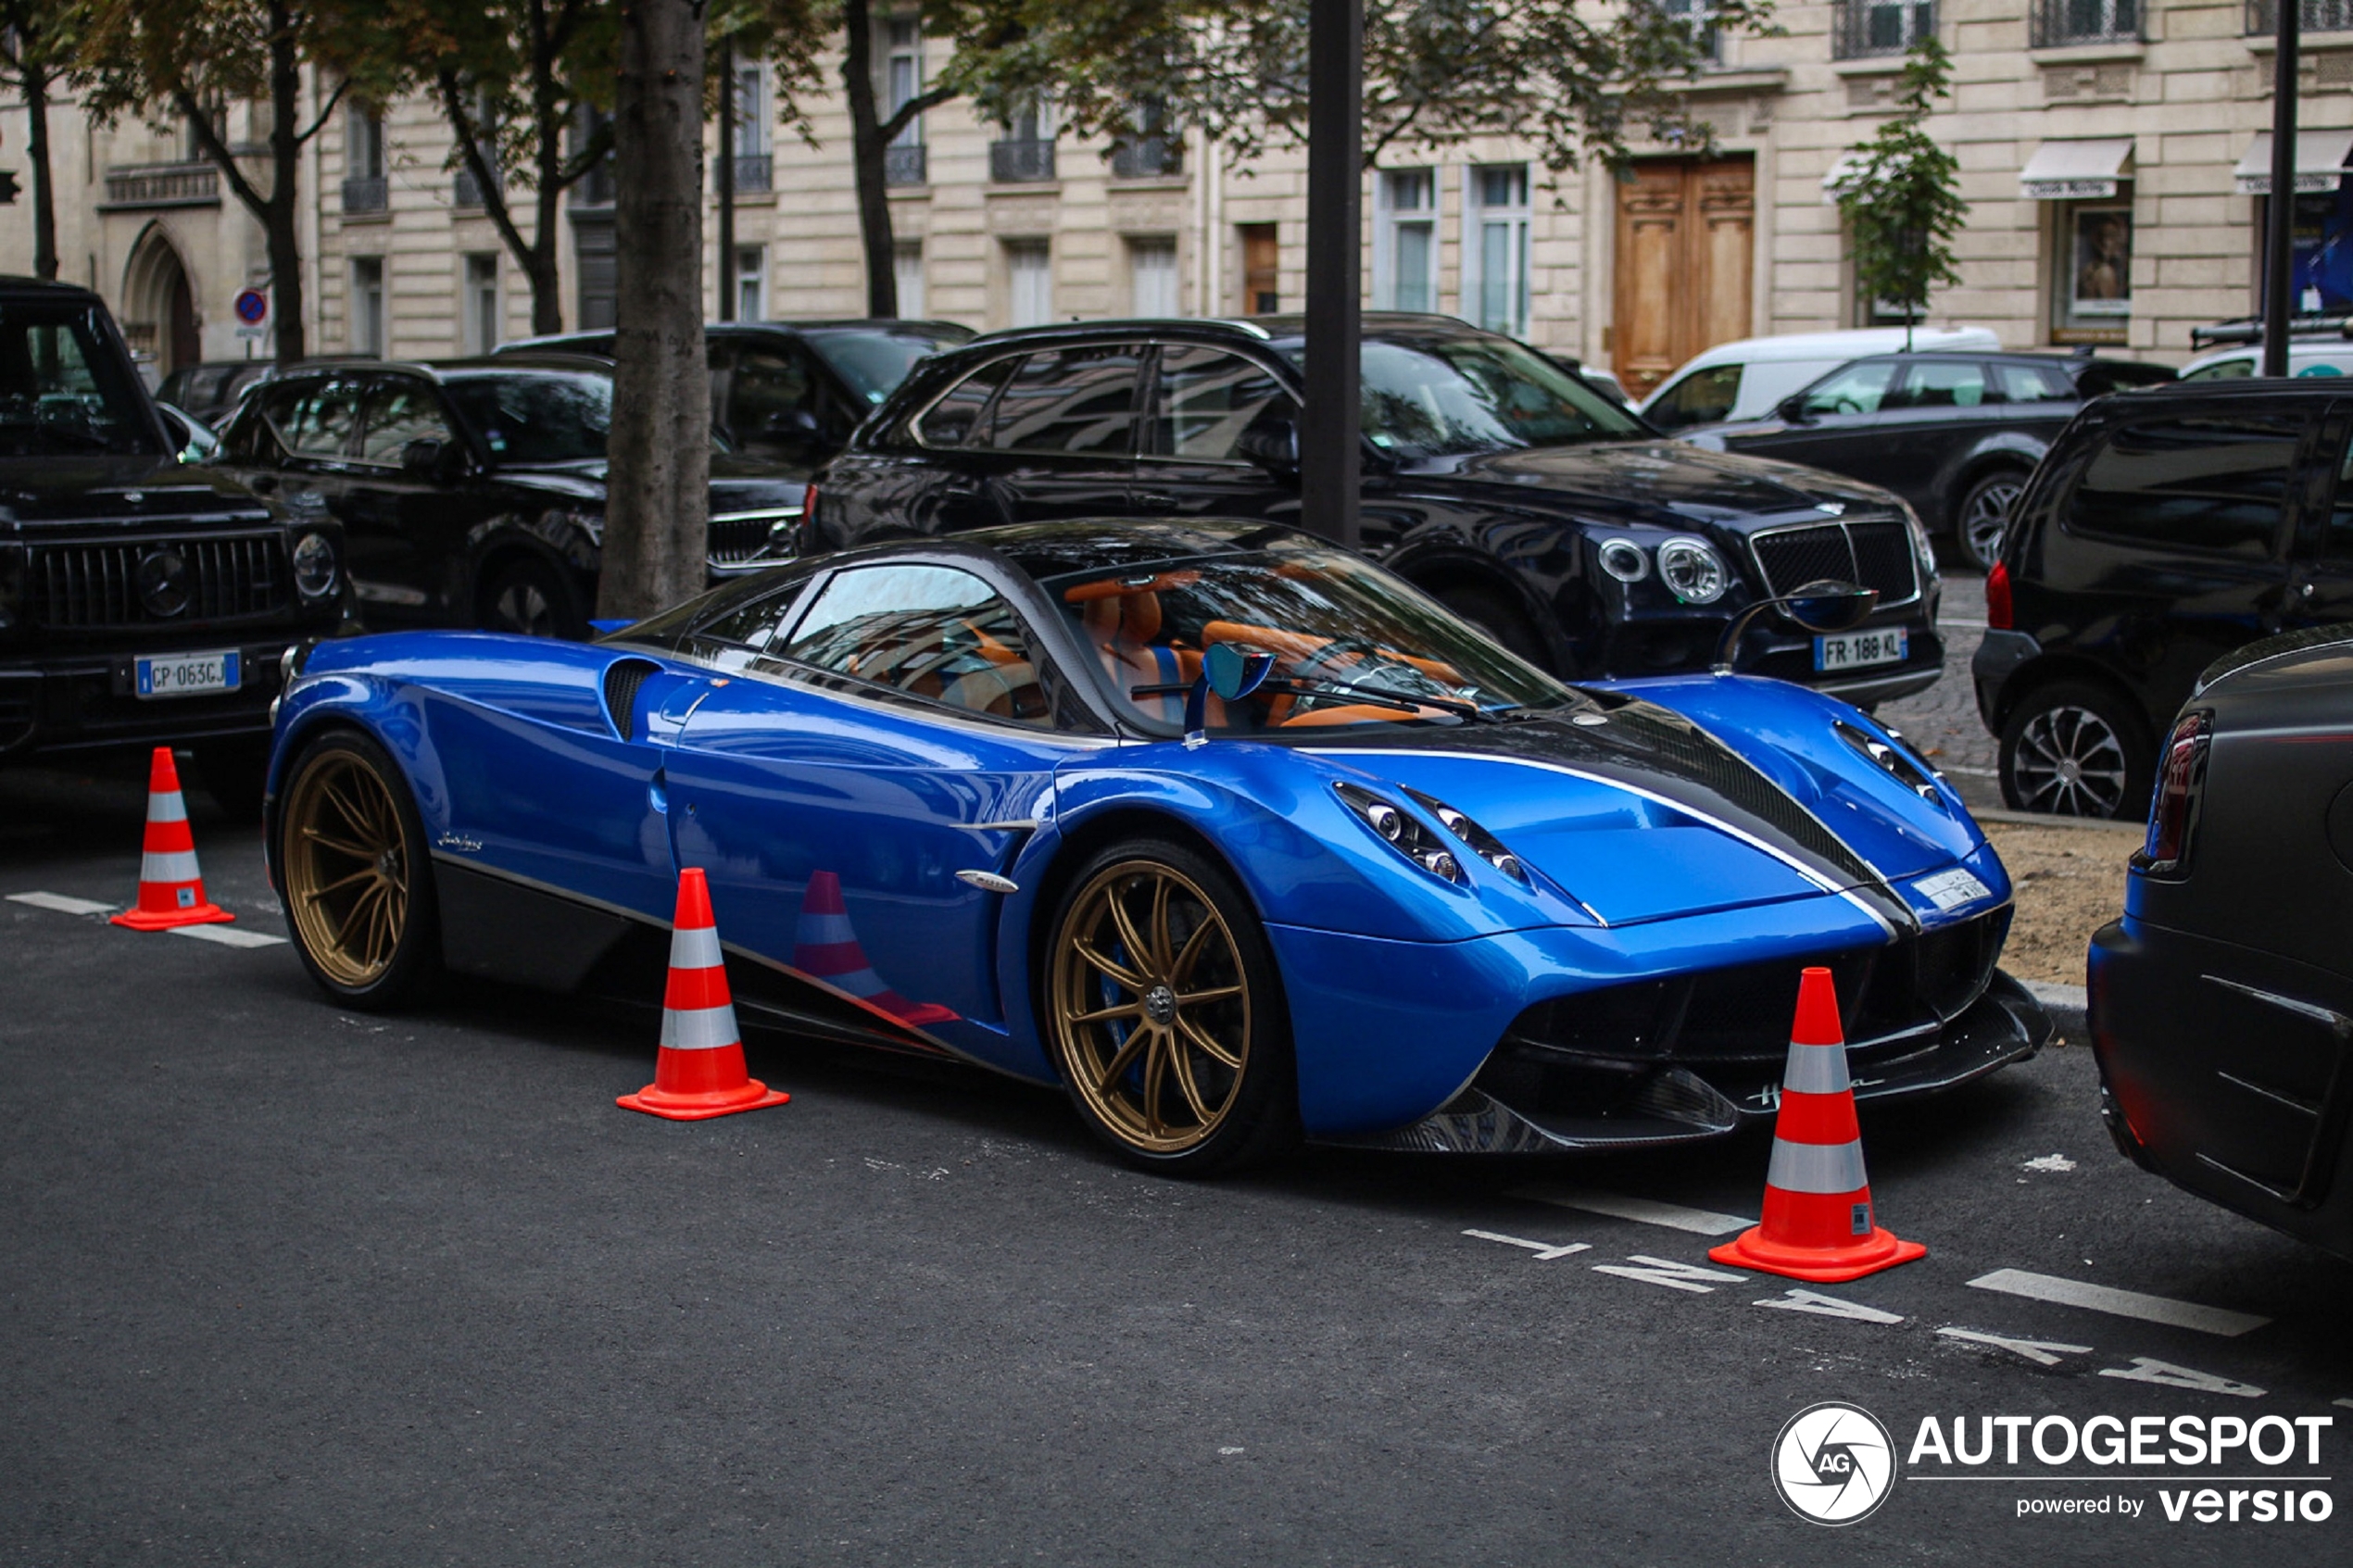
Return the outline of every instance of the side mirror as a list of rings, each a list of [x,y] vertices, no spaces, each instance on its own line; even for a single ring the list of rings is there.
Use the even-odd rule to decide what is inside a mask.
[[[1775,412],[1777,418],[1787,423],[1802,425],[1810,422],[1811,417],[1806,410],[1803,394],[1793,394],[1776,406]]]
[[[1835,580],[1822,579],[1806,584],[1789,595],[1759,600],[1745,608],[1730,621],[1719,639],[1712,669],[1717,675],[1731,675],[1741,640],[1754,621],[1768,608],[1780,608],[1804,630],[1821,634],[1845,631],[1862,623],[1879,605],[1879,591]]]
[[[1299,465],[1299,438],[1296,425],[1291,420],[1266,420],[1248,427],[1236,438],[1234,451],[1237,456],[1274,473],[1286,475],[1297,472]]]
[[[456,443],[429,438],[409,441],[402,449],[401,467],[411,477],[436,484],[449,484],[462,477],[467,470],[464,449]]]
[[[1274,667],[1274,655],[1244,644],[1222,642],[1212,645],[1203,655],[1203,672],[1209,690],[1227,702],[1249,696],[1266,681]]]

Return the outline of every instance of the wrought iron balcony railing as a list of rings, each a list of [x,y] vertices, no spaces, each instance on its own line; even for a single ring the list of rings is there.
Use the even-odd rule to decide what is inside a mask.
[[[1832,38],[1834,57],[1844,59],[1903,54],[1936,31],[1935,0],[1835,0]]]
[[[892,144],[885,148],[885,184],[890,186],[911,186],[925,184],[927,181],[927,164],[926,148],[922,143],[907,144]]]
[[[733,166],[734,189],[738,194],[769,192],[773,187],[773,155],[766,153],[735,155]]]
[[[342,211],[346,216],[383,214],[388,210],[389,184],[387,177],[347,178],[342,182]]]
[[[2353,31],[2353,0],[2301,0],[2299,21],[2301,31],[2313,32]],[[2278,15],[2274,0],[2247,0],[2245,8],[2245,32],[2250,35],[2272,35],[2276,31]]]
[[[2098,43],[2137,42],[2141,39],[2142,0],[2035,0],[2032,15],[2032,47],[2044,48]]]
[[[207,160],[112,167],[106,174],[106,205],[110,207],[155,207],[216,205],[220,202],[219,169]]]
[[[1028,182],[1051,181],[1056,177],[1055,143],[1050,138],[1001,140],[990,143],[990,179],[997,182]]]
[[[1181,144],[1172,137],[1155,135],[1124,140],[1114,148],[1111,169],[1115,178],[1131,179],[1176,176],[1183,173]]]
[[[485,206],[484,191],[470,169],[460,168],[454,172],[452,185],[452,202],[456,207],[479,209]],[[494,188],[504,188],[494,174]]]

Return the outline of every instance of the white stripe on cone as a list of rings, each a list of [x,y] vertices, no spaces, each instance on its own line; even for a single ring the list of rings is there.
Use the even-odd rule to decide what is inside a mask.
[[[724,963],[722,949],[714,926],[685,927],[674,927],[670,964],[672,969],[689,970],[719,968]]]
[[[200,879],[197,858],[194,851],[144,852],[140,878],[143,883],[169,884],[195,883]]]
[[[1775,1138],[1766,1184],[1788,1192],[1821,1195],[1842,1195],[1859,1191],[1868,1185],[1860,1141],[1838,1145],[1819,1145],[1790,1142]]]
[[[679,1050],[711,1050],[741,1043],[731,1003],[711,1008],[687,1010],[665,1009],[660,1043],[662,1048]]]

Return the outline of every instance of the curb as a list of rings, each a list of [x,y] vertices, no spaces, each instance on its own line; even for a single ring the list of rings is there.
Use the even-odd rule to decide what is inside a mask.
[[[2025,826],[2061,829],[2079,829],[2115,834],[2128,834],[2136,838],[2145,837],[2146,831],[2145,823],[2138,821],[2118,821],[2015,811],[2005,809],[1972,808],[1969,814],[1977,821]]]
[[[2021,979],[2018,982],[2044,1007],[2053,1021],[2056,1038],[2063,1038],[2074,1044],[2088,1044],[2087,991],[2085,986]]]

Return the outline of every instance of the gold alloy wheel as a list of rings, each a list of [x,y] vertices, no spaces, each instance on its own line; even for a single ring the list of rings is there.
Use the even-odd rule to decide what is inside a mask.
[[[1140,1152],[1170,1156],[1199,1147],[1215,1134],[1236,1104],[1251,1053],[1252,1016],[1249,985],[1233,935],[1208,896],[1190,880],[1159,860],[1139,859],[1117,863],[1093,877],[1076,897],[1057,936],[1048,995],[1052,1027],[1075,1089],[1117,1139]]]
[[[376,771],[348,750],[330,749],[310,759],[290,788],[284,820],[285,882],[290,912],[307,952],[329,980],[340,986],[357,990],[379,980],[392,964],[407,925],[409,899],[409,856],[396,803]]]

